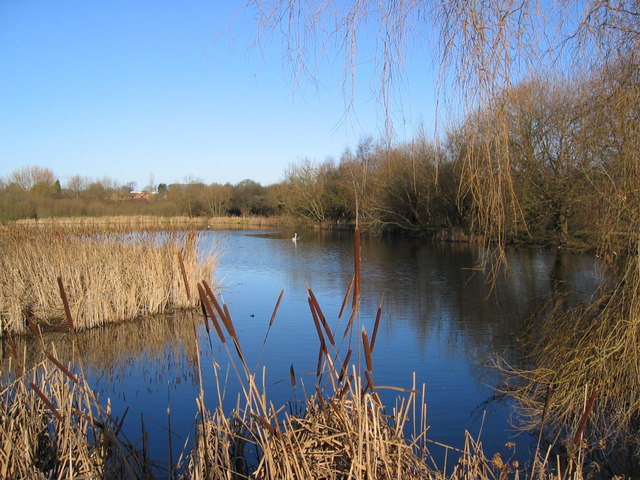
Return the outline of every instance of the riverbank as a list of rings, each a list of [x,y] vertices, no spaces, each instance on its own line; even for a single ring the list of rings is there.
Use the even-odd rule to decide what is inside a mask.
[[[147,215],[120,215],[118,216],[71,217],[54,217],[34,219],[20,219],[15,221],[14,225],[35,227],[84,227],[114,229],[172,230],[222,228],[304,228],[314,230],[325,230],[351,232],[355,230],[355,224],[350,222],[327,222],[314,223],[290,216],[202,216],[198,217],[178,216],[167,217]],[[557,233],[531,235],[523,233],[507,241],[508,245],[519,247],[557,248],[572,252],[592,252],[596,250],[596,234],[592,232],[578,231],[571,234],[564,242],[560,242]],[[409,231],[400,229],[368,231],[365,226],[363,233],[370,235],[392,234],[414,237],[422,237],[444,242],[480,244],[486,241],[479,235],[471,233],[461,228],[430,229],[423,231]]]

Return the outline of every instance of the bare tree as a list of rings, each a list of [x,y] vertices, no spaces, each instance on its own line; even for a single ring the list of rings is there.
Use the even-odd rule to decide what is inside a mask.
[[[75,175],[70,178],[66,184],[66,188],[74,193],[76,197],[80,196],[81,192],[87,190],[91,182],[91,179],[79,175]]]
[[[284,188],[281,197],[281,202],[286,210],[298,216],[322,223],[326,218],[328,201],[328,192],[325,172],[330,168],[330,164],[317,164],[306,158],[299,164],[289,166],[285,174]]]
[[[462,170],[459,198],[469,201],[473,227],[500,248],[494,249],[500,264],[505,260],[503,247],[514,229],[522,228],[526,216],[515,180],[519,161],[526,143],[515,144],[508,92],[531,74],[548,75],[555,71],[565,72],[579,91],[570,125],[561,137],[574,143],[571,150],[536,144],[535,160],[545,157],[562,170],[577,156],[599,207],[601,253],[618,274],[616,287],[589,306],[560,315],[556,311],[543,326],[539,343],[531,348],[536,365],[532,370],[513,373],[520,384],[513,391],[532,419],[548,418],[559,421],[561,433],[571,429],[576,440],[567,444],[581,445],[585,416],[585,392],[589,391],[596,406],[589,420],[602,446],[610,435],[616,436],[626,447],[631,441],[637,463],[640,398],[640,268],[640,120],[640,2],[636,0],[410,0],[370,2],[363,0],[332,2],[323,0],[252,0],[247,3],[256,13],[259,22],[258,43],[281,31],[285,56],[297,74],[314,79],[318,56],[343,58],[343,82],[347,108],[351,107],[360,63],[365,60],[375,64],[380,104],[386,115],[386,133],[392,134],[391,116],[405,73],[405,61],[416,52],[426,66],[437,64],[438,106],[449,98],[462,99],[455,112],[463,111],[466,120],[459,152]],[[374,43],[370,51],[362,47]]]
[[[283,54],[298,78],[316,79],[318,56],[342,56],[344,69],[343,86],[348,109],[352,106],[359,64],[370,60],[375,66],[380,104],[386,114],[387,132],[392,132],[391,111],[398,106],[394,96],[405,79],[405,64],[409,55],[419,51],[426,73],[434,62],[438,66],[436,99],[439,103],[447,98],[460,98],[468,111],[490,108],[495,111],[493,124],[487,125],[492,141],[482,146],[484,154],[468,156],[462,193],[474,200],[475,226],[500,245],[505,242],[514,218],[523,216],[514,187],[506,116],[496,101],[500,94],[533,71],[542,72],[557,68],[582,72],[623,59],[636,59],[640,40],[640,14],[638,0],[618,0],[613,2],[572,0],[548,2],[543,5],[539,0],[482,0],[472,1],[450,0],[374,2],[354,0],[344,2],[272,0],[252,0],[246,3],[256,14],[259,24],[256,43],[268,41],[277,33],[284,35]],[[373,49],[367,50],[362,46],[371,44],[371,37],[375,38]]]
[[[30,166],[14,170],[8,178],[8,183],[14,184],[24,191],[29,191],[35,188],[42,187],[52,188],[56,179],[55,175],[52,170],[38,166]]]

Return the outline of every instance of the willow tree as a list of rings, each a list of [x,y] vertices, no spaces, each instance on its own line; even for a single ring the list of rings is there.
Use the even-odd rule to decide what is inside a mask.
[[[282,36],[283,56],[300,79],[317,75],[316,64],[322,56],[343,59],[343,87],[347,108],[352,107],[360,63],[374,62],[380,106],[386,114],[385,132],[393,134],[391,110],[398,108],[399,91],[406,79],[405,63],[410,58],[420,57],[425,67],[436,64],[438,117],[441,125],[444,111],[463,111],[463,117],[480,113],[493,121],[480,123],[472,142],[467,145],[460,194],[472,202],[474,228],[497,247],[498,257],[504,259],[502,247],[511,232],[526,221],[515,186],[508,111],[504,93],[531,76],[564,75],[580,89],[571,134],[581,156],[590,164],[586,171],[599,211],[598,239],[602,257],[617,269],[618,285],[600,300],[562,324],[571,328],[555,335],[556,323],[543,333],[541,345],[553,345],[553,353],[541,346],[536,351],[540,370],[524,374],[530,380],[522,393],[523,402],[539,419],[548,385],[556,385],[549,409],[553,417],[578,427],[584,404],[585,391],[596,392],[595,408],[602,407],[604,424],[613,417],[611,428],[600,427],[609,432],[633,429],[640,412],[640,292],[640,158],[639,106],[640,6],[639,0],[395,0],[383,1],[347,0],[336,2],[324,0],[255,0],[247,2],[259,21],[258,42],[268,41],[272,35]],[[460,105],[449,105],[449,98],[460,99]]]
[[[637,0],[572,0],[543,2],[539,0],[402,0],[379,2],[352,0],[333,2],[322,0],[250,0],[246,5],[256,14],[258,25],[257,42],[269,41],[275,34],[282,35],[283,56],[298,80],[308,79],[315,81],[321,56],[343,58],[343,88],[347,109],[352,108],[360,64],[373,62],[380,105],[386,115],[386,132],[392,135],[392,109],[402,108],[398,93],[406,79],[405,65],[409,56],[421,58],[426,76],[431,71],[430,66],[437,65],[437,91],[434,96],[439,108],[438,117],[442,120],[444,110],[460,111],[460,105],[451,106],[447,98],[459,98],[466,111],[490,110],[494,119],[482,136],[489,155],[468,155],[464,191],[473,197],[475,208],[475,225],[490,239],[503,243],[514,222],[523,220],[513,183],[507,119],[504,104],[498,101],[502,93],[533,73],[540,75],[552,70],[566,72],[576,77],[597,69],[612,68],[621,64],[637,66],[640,14]]]

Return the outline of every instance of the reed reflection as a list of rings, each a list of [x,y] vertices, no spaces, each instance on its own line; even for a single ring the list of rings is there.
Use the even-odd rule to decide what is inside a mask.
[[[197,378],[197,353],[194,330],[194,322],[199,320],[196,314],[181,312],[168,315],[142,319],[79,332],[74,335],[64,332],[43,333],[42,340],[47,352],[55,352],[55,356],[64,364],[81,365],[87,375],[102,383],[112,386],[120,384],[134,375],[137,384],[143,389],[158,384],[188,382],[194,385]],[[2,371],[6,373],[20,371],[23,366],[30,368],[45,359],[41,341],[32,335],[13,336],[13,340],[19,359],[17,363],[13,357],[12,349],[4,337],[2,353]]]

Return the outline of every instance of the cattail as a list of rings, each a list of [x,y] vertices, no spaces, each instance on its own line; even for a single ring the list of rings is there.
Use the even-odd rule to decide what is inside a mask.
[[[354,310],[358,308],[357,307],[360,297],[361,264],[361,252],[360,231],[358,226],[356,226],[354,232],[354,283],[353,298],[352,307]]]
[[[365,329],[363,327],[362,334],[362,341],[364,349],[365,357],[368,371],[373,371],[373,363],[371,353],[370,343],[369,342],[368,335]]]
[[[343,300],[338,317],[339,320],[341,318],[345,308],[349,296],[352,290],[354,284],[355,276],[352,276],[346,293]]]
[[[68,323],[69,331],[74,333],[75,329],[73,319],[69,305],[66,293],[63,284],[62,277],[57,277],[57,281],[59,288],[60,295],[63,302],[65,313],[66,318]]]
[[[277,312],[284,294],[285,290],[283,289],[282,289],[279,296],[273,312],[269,323],[269,329],[273,325]]]
[[[296,388],[296,380],[294,368],[292,363],[291,365],[290,368],[290,381],[293,388]]]

